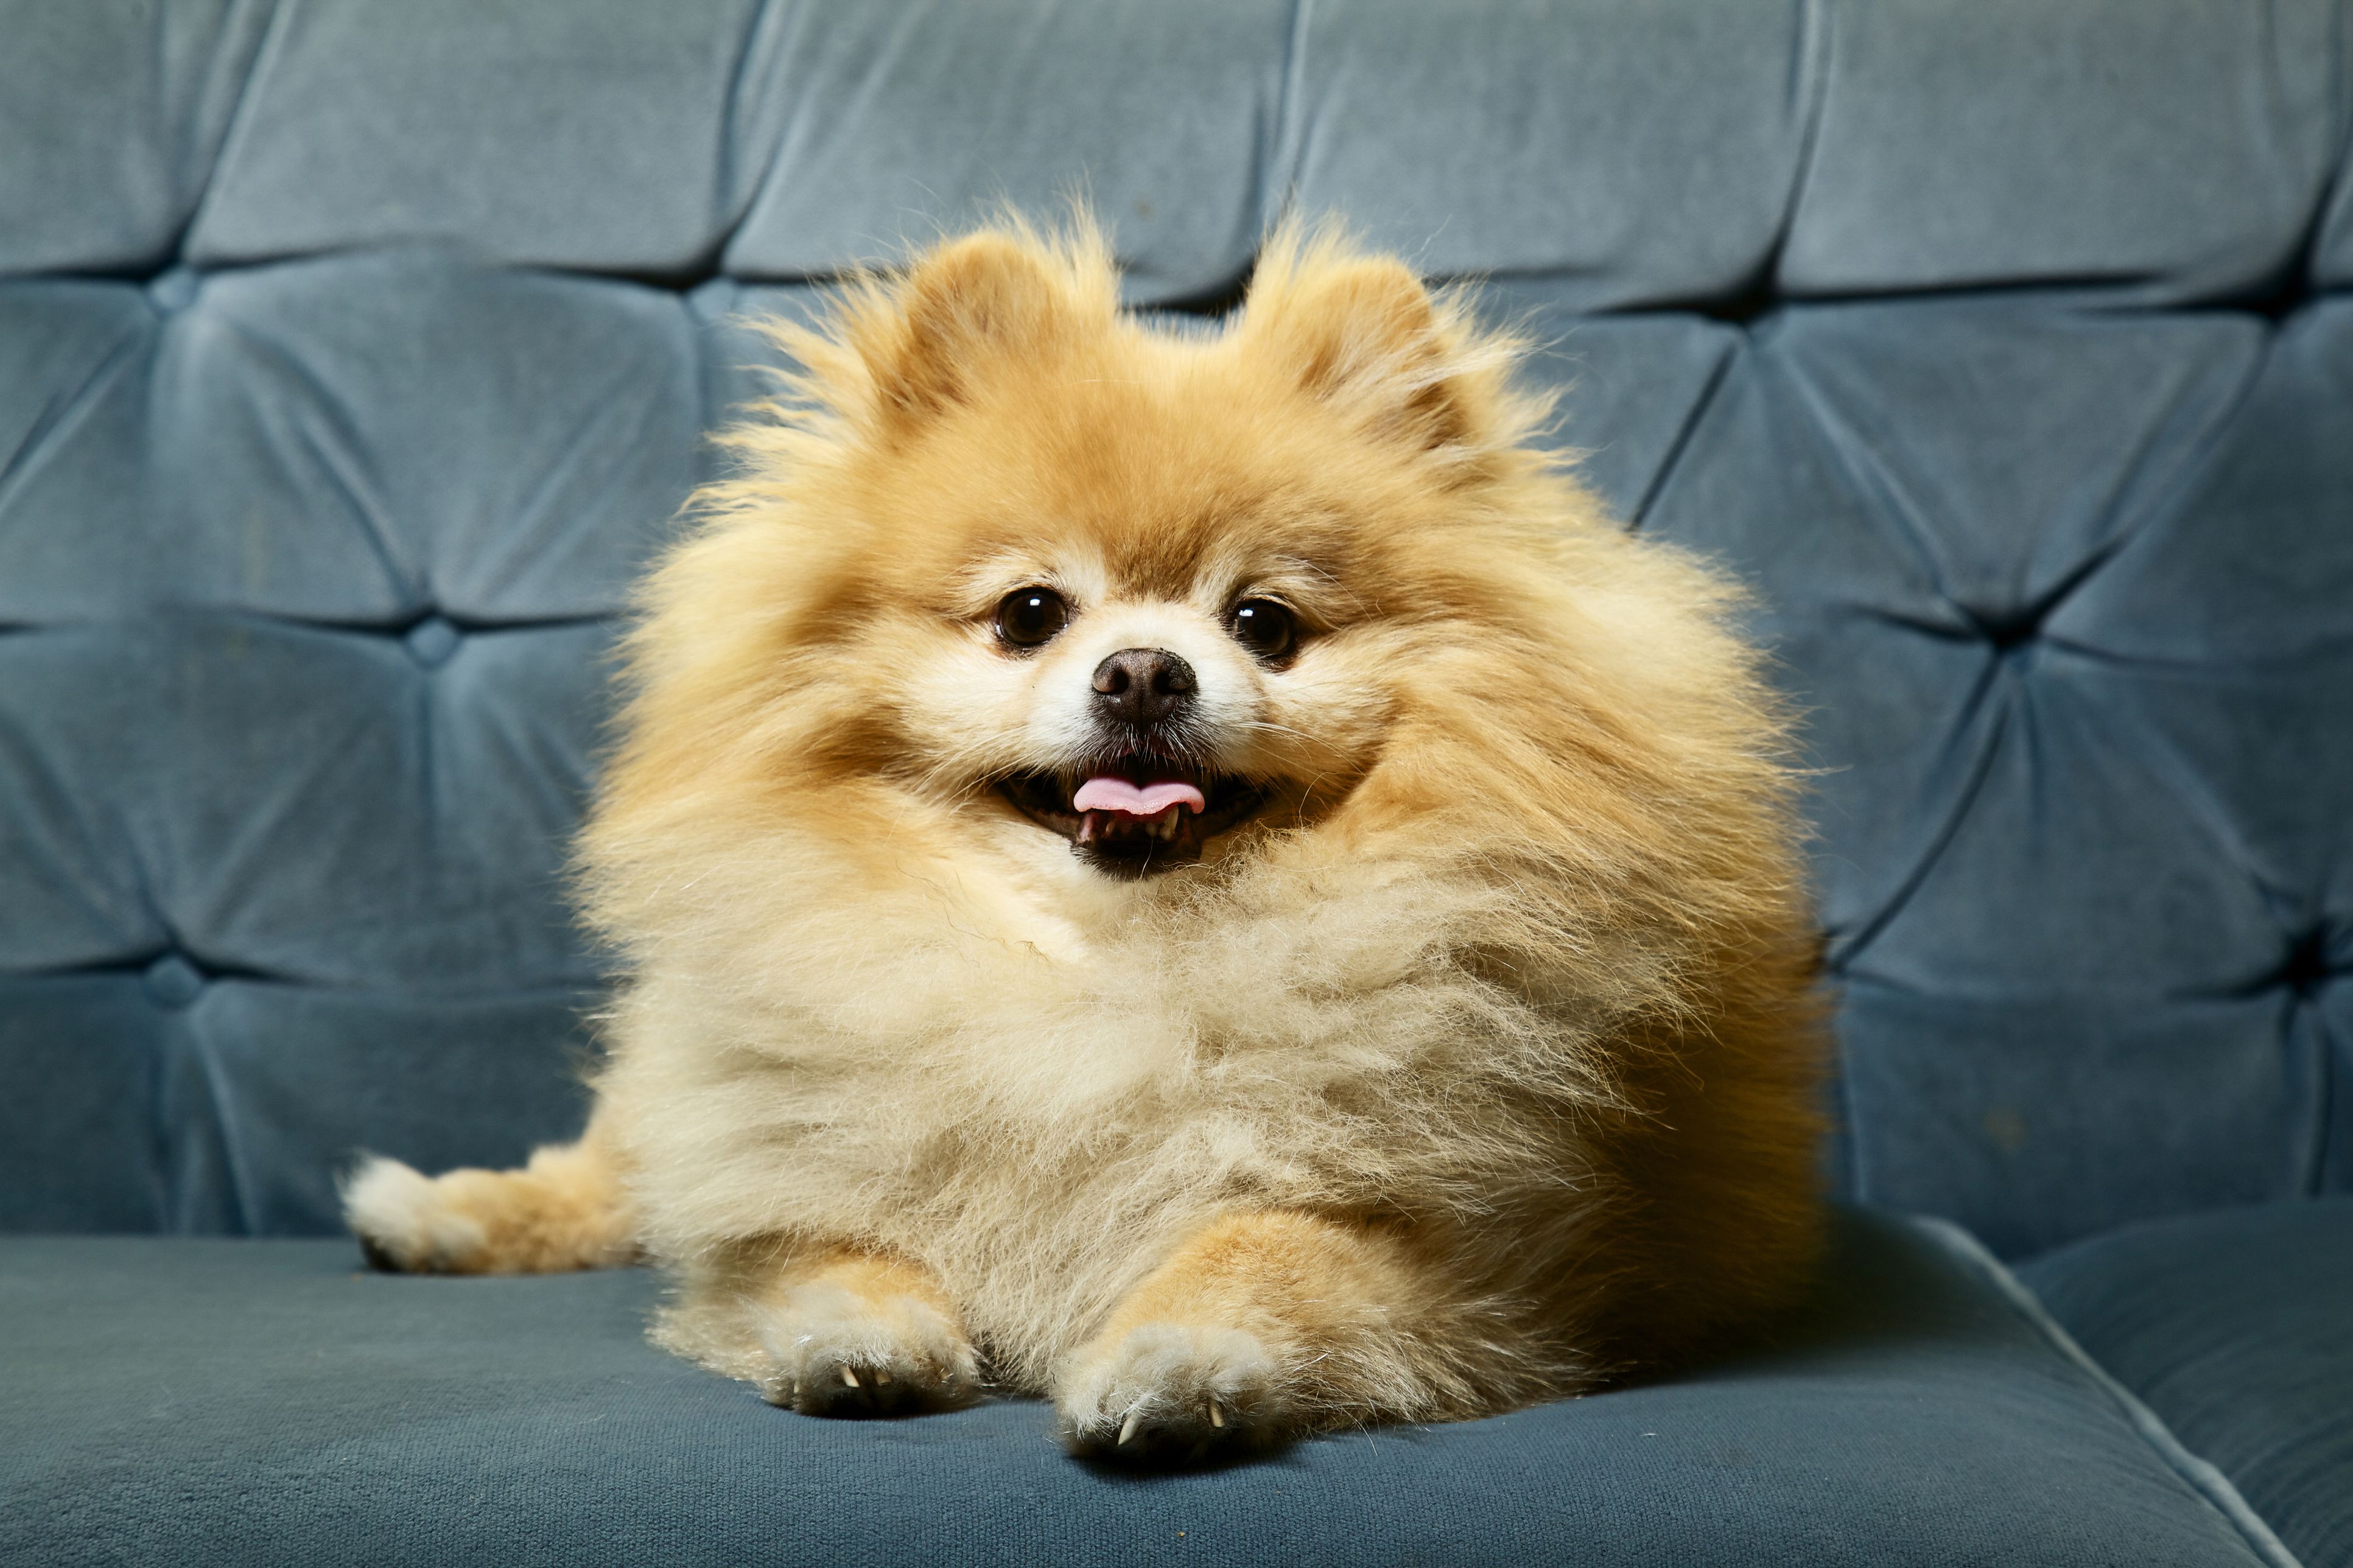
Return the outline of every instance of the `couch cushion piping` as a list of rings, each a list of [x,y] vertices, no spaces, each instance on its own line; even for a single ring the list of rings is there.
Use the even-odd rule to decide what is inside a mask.
[[[2271,1568],[2303,1568],[2295,1556],[2221,1470],[2185,1447],[2158,1415],[2098,1363],[2044,1307],[2031,1290],[1964,1227],[1935,1216],[1912,1215],[1908,1223],[1993,1285],[2057,1352],[2084,1372],[2124,1413],[2151,1448],[2188,1484],[2233,1525],[2257,1556]]]

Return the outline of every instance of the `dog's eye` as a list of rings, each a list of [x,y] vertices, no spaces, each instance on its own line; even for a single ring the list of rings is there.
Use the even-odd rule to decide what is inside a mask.
[[[1000,602],[996,617],[996,632],[1006,644],[1017,648],[1035,648],[1051,639],[1067,625],[1070,616],[1066,601],[1052,589],[1034,586],[1017,590]]]
[[[1235,607],[1229,623],[1232,635],[1249,651],[1261,659],[1280,659],[1291,652],[1295,640],[1295,624],[1291,612],[1284,606],[1269,599],[1248,599]]]

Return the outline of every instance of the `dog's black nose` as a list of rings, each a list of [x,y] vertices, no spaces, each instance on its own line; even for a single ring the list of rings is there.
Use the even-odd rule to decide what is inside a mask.
[[[1095,668],[1092,682],[1100,712],[1104,718],[1134,725],[1165,721],[1177,716],[1192,702],[1196,686],[1195,671],[1184,658],[1165,649],[1129,648],[1111,654]]]

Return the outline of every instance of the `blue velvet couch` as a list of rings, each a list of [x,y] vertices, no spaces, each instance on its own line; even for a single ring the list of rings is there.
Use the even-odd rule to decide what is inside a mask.
[[[2353,5],[2335,0],[0,0],[0,1563],[2353,1563]],[[1559,436],[1629,522],[1730,563],[1810,719],[1820,908],[1838,1020],[1837,1245],[1812,1300],[1738,1359],[1664,1382],[1468,1425],[1327,1438],[1250,1467],[1147,1479],[1098,1474],[1063,1457],[1034,1403],[884,1425],[798,1418],[647,1346],[645,1273],[472,1281],[369,1275],[337,1225],[332,1177],[362,1146],[427,1166],[507,1162],[575,1128],[598,963],[565,918],[560,863],[591,773],[617,611],[753,374],[739,312],[803,310],[824,278],[1008,201],[1039,211],[1078,191],[1115,227],[1134,305],[1211,317],[1236,300],[1258,236],[1284,203],[1331,213],[1535,325],[1569,395]]]

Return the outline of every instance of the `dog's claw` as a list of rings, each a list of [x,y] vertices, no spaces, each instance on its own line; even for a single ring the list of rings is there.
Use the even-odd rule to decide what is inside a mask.
[[[1117,1438],[1117,1446],[1124,1446],[1132,1440],[1139,1426],[1140,1413],[1132,1410],[1124,1421]]]
[[[1221,1409],[1214,1400],[1207,1405],[1209,1421],[1213,1427],[1222,1428],[1225,1423]]]
[[[840,1375],[844,1384],[851,1388],[856,1388],[860,1386],[859,1379],[849,1366],[845,1365],[840,1368]]]
[[[886,1369],[878,1368],[873,1374],[877,1385],[890,1385],[892,1381],[892,1373]]]

